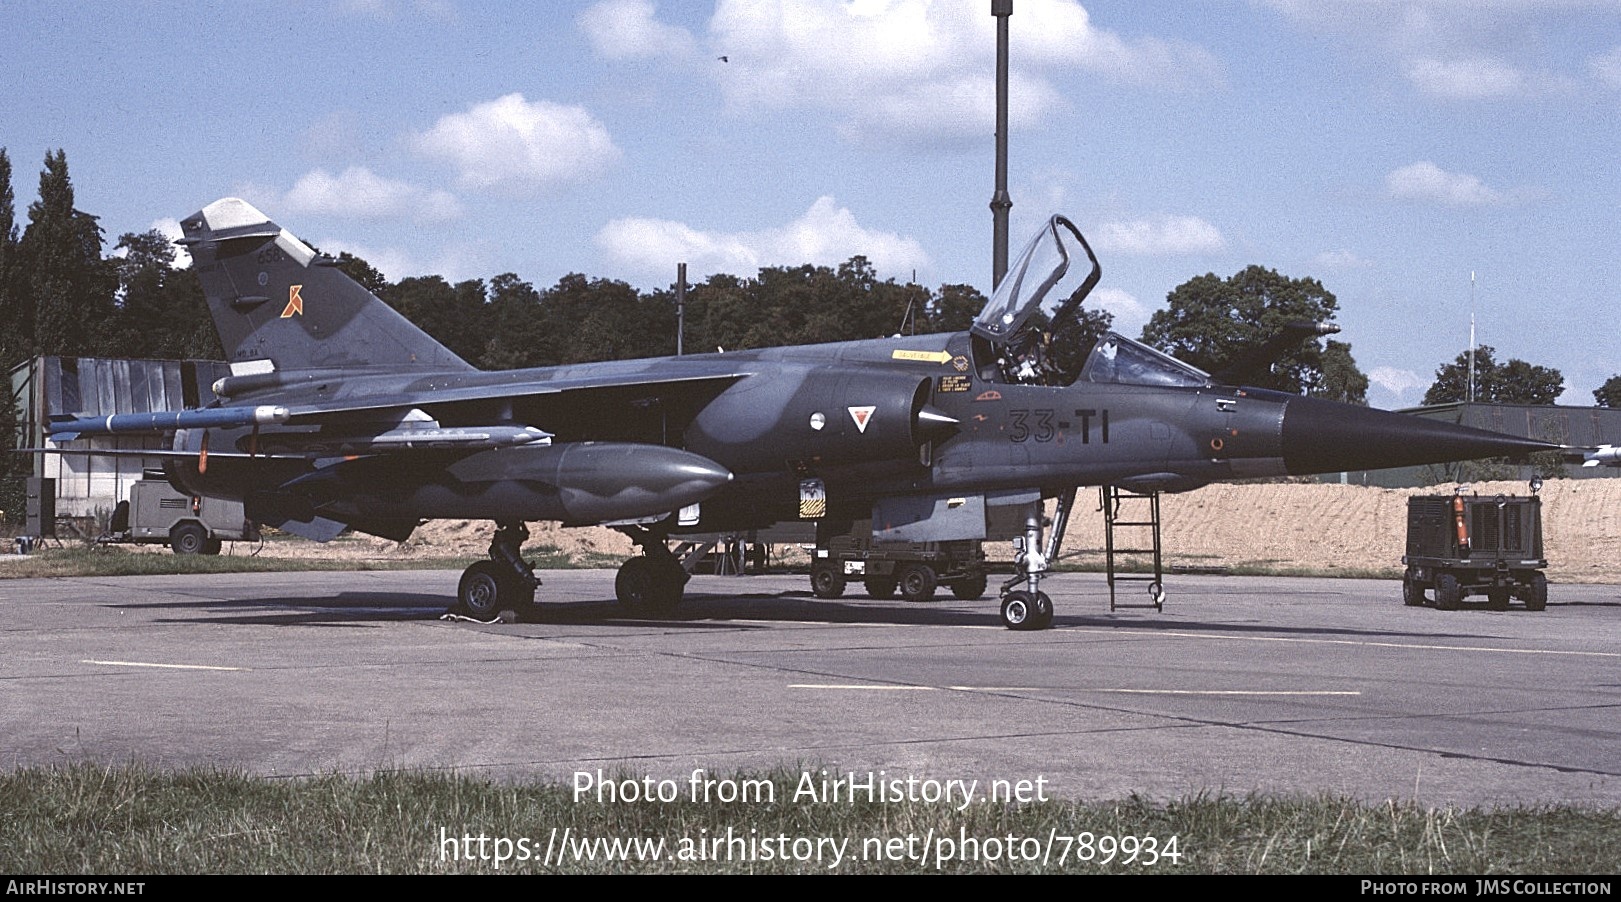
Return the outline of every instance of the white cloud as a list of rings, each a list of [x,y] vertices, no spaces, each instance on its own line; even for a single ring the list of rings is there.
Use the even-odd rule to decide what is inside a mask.
[[[1592,59],[1589,64],[1590,71],[1601,81],[1609,87],[1621,89],[1621,44],[1608,52]]]
[[[413,136],[412,145],[419,153],[452,164],[458,171],[460,184],[482,190],[513,189],[530,191],[597,178],[622,156],[605,127],[583,107],[557,104],[542,100],[529,102],[518,92],[472,106],[465,112],[443,116],[431,129]]]
[[[713,70],[729,103],[740,109],[822,108],[846,117],[846,133],[895,137],[982,136],[994,128],[995,19],[979,3],[900,0],[893,2],[837,2],[833,0],[800,0],[770,4],[722,0],[709,24],[709,50],[730,60]],[[1020,0],[1011,24],[1018,34],[1010,78],[1014,84],[1011,118],[1016,126],[1033,127],[1062,102],[1062,94],[1049,79],[1060,72],[1089,71],[1117,80],[1170,88],[1219,82],[1219,68],[1212,56],[1194,45],[1149,39],[1129,39],[1094,25],[1085,9],[1073,0]]]
[[[784,226],[753,232],[704,232],[680,222],[650,218],[630,217],[612,220],[594,238],[611,260],[644,276],[666,279],[679,262],[686,262],[697,274],[724,272],[745,276],[772,265],[798,266],[805,263],[834,266],[860,254],[868,258],[881,273],[904,274],[928,264],[928,257],[916,239],[862,227],[847,208],[839,207],[831,196],[820,197],[803,215]]]
[[[1430,383],[1426,378],[1410,370],[1387,367],[1375,367],[1367,373],[1370,382],[1387,390],[1394,396],[1398,403],[1406,403],[1406,393],[1413,389],[1426,386]]]
[[[1502,193],[1484,184],[1478,177],[1463,173],[1446,172],[1430,161],[1421,161],[1394,170],[1386,176],[1386,186],[1391,196],[1397,199],[1437,203],[1458,207],[1484,206],[1502,203],[1506,199]]]
[[[290,190],[280,196],[277,206],[288,213],[321,215],[362,219],[386,219],[409,218],[419,222],[439,222],[457,218],[464,214],[454,195],[441,190],[430,190],[401,181],[378,176],[366,167],[354,166],[334,175],[323,169],[316,169],[299,178]]]
[[[1121,334],[1130,335],[1139,333],[1150,317],[1150,311],[1132,295],[1122,290],[1113,288],[1100,288],[1093,291],[1086,301],[1088,305],[1100,308],[1114,315],[1112,328]]]
[[[655,4],[650,0],[606,0],[590,7],[579,15],[577,22],[599,56],[612,60],[667,58],[683,58],[693,54],[696,40],[686,29],[661,23],[655,19]]]
[[[1373,265],[1371,261],[1361,257],[1351,250],[1326,251],[1318,254],[1314,259],[1315,264],[1320,267],[1332,270],[1349,270],[1369,267]]]
[[[1407,78],[1423,93],[1445,99],[1471,100],[1513,96],[1539,92],[1556,88],[1560,79],[1547,74],[1530,74],[1499,60],[1487,57],[1472,57],[1467,59],[1444,60],[1421,58],[1409,62],[1406,69]]]
[[[1221,250],[1227,245],[1225,239],[1215,226],[1197,216],[1178,216],[1162,214],[1127,222],[1104,223],[1097,228],[1095,245],[1100,249],[1125,254],[1152,255],[1169,255],[1207,252]]]
[[[424,259],[406,250],[393,246],[382,247],[359,244],[345,239],[327,237],[315,243],[322,252],[334,256],[346,252],[365,261],[392,282],[415,276],[439,275],[452,283],[477,277],[488,271],[491,260],[486,248],[458,244],[438,247],[433,259]]]

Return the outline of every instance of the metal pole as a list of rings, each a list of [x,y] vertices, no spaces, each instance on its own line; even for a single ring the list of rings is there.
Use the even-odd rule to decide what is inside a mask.
[[[683,353],[684,333],[684,312],[687,289],[687,263],[678,263],[678,277],[676,289],[677,323],[677,337],[676,355],[680,357]]]
[[[1012,203],[1007,187],[1008,91],[1009,45],[1008,19],[1012,14],[1012,0],[991,0],[992,15],[997,18],[996,125],[996,155],[995,192],[990,204],[993,215],[993,290],[1005,276],[1008,266],[1008,218]]]
[[[1475,272],[1471,270],[1470,313],[1470,329],[1468,359],[1468,380],[1467,401],[1472,404],[1476,401],[1475,381],[1476,377],[1475,368],[1475,350],[1476,344],[1474,291],[1475,287]]]

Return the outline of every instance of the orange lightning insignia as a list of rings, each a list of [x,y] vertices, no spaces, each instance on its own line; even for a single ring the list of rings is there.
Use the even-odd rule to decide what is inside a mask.
[[[303,302],[300,293],[302,285],[290,285],[289,290],[289,299],[284,309],[280,314],[280,318],[289,318],[295,315],[303,315]]]

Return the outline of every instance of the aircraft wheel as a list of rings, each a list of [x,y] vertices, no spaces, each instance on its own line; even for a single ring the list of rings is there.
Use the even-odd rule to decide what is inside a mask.
[[[1526,610],[1531,611],[1542,611],[1546,609],[1548,585],[1545,575],[1539,572],[1532,575],[1525,598]]]
[[[1001,618],[1006,628],[1017,631],[1032,631],[1046,628],[1052,622],[1052,607],[1050,599],[1043,593],[1032,594],[1022,590],[1009,593],[1004,599],[1001,606]]]
[[[864,587],[867,595],[874,599],[886,599],[892,597],[895,593],[897,586],[896,579],[889,577],[870,577],[864,580]]]
[[[976,571],[967,576],[953,582],[950,587],[954,597],[960,600],[977,600],[983,597],[988,584],[988,577],[984,572]]]
[[[491,560],[482,560],[474,563],[466,569],[459,583],[457,601],[462,613],[477,620],[493,620],[499,615],[504,600],[503,595],[506,585],[500,566]]]
[[[623,607],[636,614],[665,614],[681,601],[683,590],[682,574],[678,566],[661,567],[651,558],[643,556],[629,558],[621,567],[615,579],[616,596]]]
[[[1402,586],[1403,600],[1406,606],[1422,606],[1425,600],[1424,595],[1424,589],[1410,568],[1404,575]]]
[[[209,540],[206,530],[199,524],[192,522],[176,525],[170,532],[170,546],[175,554],[202,554]]]
[[[811,575],[811,582],[813,594],[818,598],[829,599],[839,598],[844,593],[847,582],[843,574],[832,566],[814,568]]]
[[[1447,611],[1457,610],[1463,597],[1461,587],[1456,577],[1448,573],[1442,573],[1436,577],[1435,586],[1435,597],[1437,609]]]
[[[1046,593],[1038,591],[1035,596],[1035,607],[1038,625],[1034,628],[1044,630],[1050,628],[1054,615],[1054,607],[1050,598]]]
[[[926,564],[914,564],[906,566],[900,573],[898,583],[903,598],[910,602],[926,602],[932,600],[937,586],[937,579],[934,570]]]

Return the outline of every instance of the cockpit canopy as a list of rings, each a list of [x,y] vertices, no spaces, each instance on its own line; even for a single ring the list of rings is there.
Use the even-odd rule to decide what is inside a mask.
[[[1211,383],[1211,377],[1202,371],[1153,348],[1109,331],[1098,339],[1080,373],[1079,381],[1106,384],[1159,386],[1202,387]]]
[[[1066,385],[1076,381],[1103,324],[1082,314],[1082,302],[1100,280],[1102,268],[1079,230],[1063,216],[1053,216],[1014,261],[972,327],[976,359],[986,377],[1027,384]]]
[[[1027,325],[1043,328],[1056,326],[1061,318],[1074,313],[1099,280],[1101,269],[1095,256],[1077,228],[1065,217],[1054,215],[1013,262],[991,298],[976,320],[970,331],[997,346],[1009,342]],[[1083,252],[1090,269],[1075,264]]]

